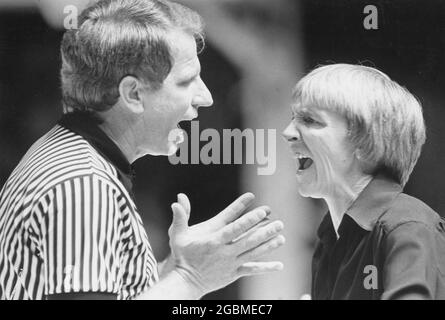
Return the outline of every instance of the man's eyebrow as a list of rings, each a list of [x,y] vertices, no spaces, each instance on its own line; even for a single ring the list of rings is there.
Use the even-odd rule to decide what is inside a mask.
[[[192,77],[195,78],[199,76],[200,76],[201,71],[201,67],[199,67],[195,69],[193,73]]]
[[[199,76],[201,71],[201,70],[200,66],[199,68],[196,68],[188,70],[181,76],[181,81],[185,81],[192,80]]]
[[[199,75],[194,74],[192,75],[188,74],[190,75],[185,75],[179,78],[179,82],[182,83],[187,83],[192,81]]]

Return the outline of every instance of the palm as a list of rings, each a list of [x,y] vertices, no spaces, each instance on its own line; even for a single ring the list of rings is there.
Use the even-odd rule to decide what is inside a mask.
[[[169,230],[171,254],[166,264],[166,268],[161,271],[163,275],[174,269],[179,272],[188,281],[192,283],[204,293],[224,286],[241,276],[279,270],[283,266],[279,262],[258,262],[257,259],[265,253],[275,249],[284,243],[284,238],[278,235],[282,228],[282,222],[269,223],[265,220],[270,212],[270,208],[264,207],[245,212],[254,198],[253,194],[248,193],[241,196],[225,209],[210,220],[189,227],[188,222],[191,209],[190,203],[186,195],[179,194],[177,203],[172,204],[173,222]]]

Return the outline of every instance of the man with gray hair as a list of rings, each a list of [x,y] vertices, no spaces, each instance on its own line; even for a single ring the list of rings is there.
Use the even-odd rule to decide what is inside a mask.
[[[259,262],[259,257],[283,245],[282,222],[268,222],[269,207],[260,207],[244,213],[255,197],[251,193],[244,194],[214,218],[189,228],[190,202],[185,194],[179,194],[177,202],[172,205],[173,221],[169,230],[171,255],[158,267],[133,199],[131,163],[145,155],[172,155],[183,137],[178,122],[196,118],[199,107],[212,106],[212,96],[200,77],[200,65],[197,55],[203,44],[202,22],[198,13],[178,4],[162,0],[102,0],[81,12],[78,29],[66,31],[61,44],[62,67],[61,74],[64,115],[57,125],[33,145],[10,176],[0,194],[0,298],[5,299],[81,298],[88,299],[193,299],[223,287],[243,276],[281,270],[281,262]]]

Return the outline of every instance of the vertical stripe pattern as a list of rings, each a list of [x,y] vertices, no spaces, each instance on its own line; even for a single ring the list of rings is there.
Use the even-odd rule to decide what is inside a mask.
[[[133,201],[119,179],[115,168],[105,159],[81,136],[57,125],[31,147],[9,177],[0,193],[0,299],[44,299],[45,295],[81,292],[103,292],[116,294],[119,299],[130,299],[146,290],[158,280],[157,265],[140,217]]]

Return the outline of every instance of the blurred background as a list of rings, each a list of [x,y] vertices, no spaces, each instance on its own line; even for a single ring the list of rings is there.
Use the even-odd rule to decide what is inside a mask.
[[[284,272],[241,280],[224,289],[206,296],[207,299],[299,299],[302,294],[310,292],[310,262],[316,239],[315,232],[326,209],[321,201],[300,198],[296,191],[295,166],[279,134],[290,120],[289,100],[291,89],[301,77],[319,64],[338,63],[359,63],[379,68],[416,95],[423,104],[428,137],[421,157],[404,191],[423,200],[441,215],[445,214],[445,109],[443,105],[445,98],[445,1],[397,0],[364,1],[360,0],[181,0],[180,2],[197,10],[207,22],[207,48],[201,55],[202,77],[213,94],[215,106],[201,110],[199,128],[233,129],[256,128],[277,130],[277,167],[274,175],[258,176],[256,165],[171,165],[166,157],[146,157],[136,162],[136,201],[158,261],[168,254],[167,230],[171,221],[170,204],[175,201],[177,192],[186,192],[192,203],[191,223],[200,222],[218,213],[241,193],[252,191],[257,195],[256,205],[268,204],[273,209],[273,217],[285,221],[286,245],[270,258],[282,260],[285,264]],[[64,21],[71,12],[67,6],[73,5],[80,10],[91,1],[85,0],[0,0],[0,187],[31,144],[53,126],[61,115],[59,72],[60,64],[59,45],[64,29]],[[378,9],[377,30],[364,29],[365,6],[372,4]]]

